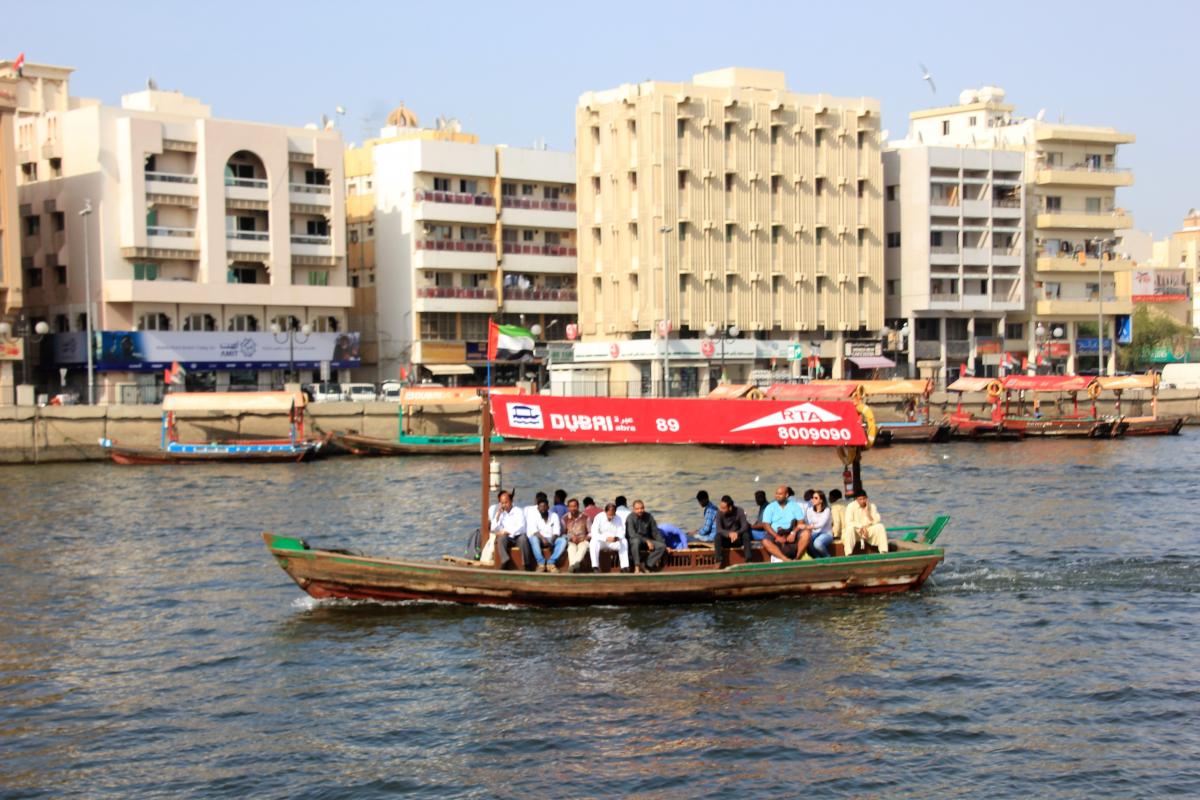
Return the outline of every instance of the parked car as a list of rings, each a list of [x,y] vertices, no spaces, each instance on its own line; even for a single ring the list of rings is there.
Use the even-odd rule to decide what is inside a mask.
[[[322,382],[314,384],[309,384],[303,387],[304,391],[312,402],[339,402],[344,400],[344,393],[341,384],[334,382]]]
[[[343,399],[353,402],[370,402],[377,400],[377,392],[374,384],[370,383],[348,383],[343,385]]]
[[[380,386],[379,396],[379,400],[387,402],[399,402],[401,393],[402,385],[399,381],[386,381]]]

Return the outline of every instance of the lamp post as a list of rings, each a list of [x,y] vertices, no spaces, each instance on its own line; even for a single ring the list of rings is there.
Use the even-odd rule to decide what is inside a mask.
[[[271,323],[270,330],[276,342],[283,344],[285,340],[289,345],[289,363],[288,378],[294,380],[295,375],[294,354],[294,345],[299,337],[301,345],[307,341],[312,331],[312,326],[306,323],[297,331],[294,327],[289,327],[287,331],[283,331],[278,323]],[[279,338],[280,334],[285,335],[284,339]],[[285,387],[289,380],[284,380]]]
[[[669,370],[669,348],[670,320],[668,294],[668,250],[669,234],[675,229],[671,225],[661,225],[658,231],[663,234],[662,276],[663,312],[661,326],[661,332],[663,340],[663,397],[670,397]]]
[[[85,329],[86,340],[85,344],[87,371],[87,393],[89,405],[94,405],[94,376],[92,314],[92,297],[90,285],[89,236],[89,218],[93,211],[91,201],[88,197],[84,202],[84,208],[78,212],[83,219],[84,267],[85,311]]]
[[[1098,375],[1103,377],[1105,373],[1104,352],[1103,297],[1103,268],[1106,240],[1099,238],[1092,240],[1096,245],[1097,270],[1098,312],[1097,340],[1098,350]]]
[[[718,328],[715,324],[710,323],[706,326],[705,330],[710,339],[715,337],[720,330],[721,353],[720,351],[721,377],[721,381],[726,382],[725,367],[725,341],[737,339],[740,335],[741,331],[736,325]]]

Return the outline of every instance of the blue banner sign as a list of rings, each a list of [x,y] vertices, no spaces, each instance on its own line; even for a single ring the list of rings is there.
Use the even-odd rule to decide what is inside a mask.
[[[294,334],[262,332],[104,331],[94,333],[94,367],[99,371],[123,371],[146,372],[166,369],[176,362],[190,370],[286,369],[293,364],[296,368],[315,369],[327,360],[334,369],[361,366],[359,332]],[[85,333],[55,334],[54,348],[55,364],[61,366],[77,366],[86,362]]]

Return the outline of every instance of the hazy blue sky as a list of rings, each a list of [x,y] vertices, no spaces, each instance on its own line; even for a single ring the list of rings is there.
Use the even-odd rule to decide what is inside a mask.
[[[515,3],[215,2],[68,2],[11,4],[1,39],[3,56],[74,66],[73,92],[112,103],[153,76],[163,89],[179,89],[211,104],[217,116],[290,124],[311,122],[342,104],[348,111],[341,125],[348,141],[361,141],[401,99],[430,124],[440,113],[455,117],[485,142],[527,146],[542,137],[552,149],[573,148],[573,109],[580,93],[646,79],[683,80],[698,72],[733,65],[783,70],[792,90],[879,98],[893,138],[904,135],[909,110],[953,102],[961,89],[986,84],[1002,86],[1021,115],[1047,109],[1047,119],[1112,126],[1137,134],[1138,143],[1121,148],[1120,164],[1135,171],[1136,186],[1118,191],[1118,204],[1134,212],[1137,227],[1162,237],[1178,227],[1187,208],[1200,205],[1200,105],[1196,81],[1200,2],[933,2],[850,3],[688,2]],[[917,62],[928,65],[939,88],[936,98],[921,80]]]

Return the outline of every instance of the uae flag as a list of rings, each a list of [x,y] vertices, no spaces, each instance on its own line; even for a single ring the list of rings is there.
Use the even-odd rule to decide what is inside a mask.
[[[534,337],[530,331],[522,327],[511,325],[498,325],[489,320],[488,361],[519,361],[532,359],[534,346]]]
[[[13,65],[13,68],[19,77],[23,77],[23,69],[25,62],[25,53],[21,52],[18,56]]]

